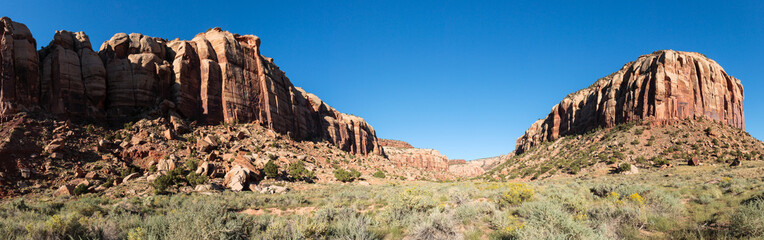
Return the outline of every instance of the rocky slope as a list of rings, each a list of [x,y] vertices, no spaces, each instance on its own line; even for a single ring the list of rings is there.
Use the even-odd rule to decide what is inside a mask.
[[[624,164],[630,165],[630,170],[622,173],[629,174],[661,170],[681,165],[714,165],[720,167],[743,165],[748,166],[750,161],[764,161],[764,143],[753,137],[743,130],[728,124],[722,124],[706,118],[686,119],[673,124],[657,125],[636,122],[621,124],[609,129],[598,129],[585,134],[558,138],[554,141],[546,141],[522,154],[513,156],[487,172],[483,176],[488,179],[499,180],[530,180],[570,176],[585,177],[600,177],[608,174],[621,172],[616,168]]]
[[[260,39],[256,36],[235,34],[216,28],[199,34],[190,41],[178,40],[169,41],[136,33],[129,34],[119,33],[103,43],[97,54],[93,51],[88,36],[81,32],[58,31],[49,45],[37,52],[36,43],[26,26],[4,17],[0,21],[2,30],[0,44],[0,115],[7,116],[16,112],[41,110],[63,119],[109,120],[118,122],[150,116],[178,115],[183,118],[208,124],[229,123],[257,123],[296,139],[307,140],[327,140],[346,151],[362,154],[383,154],[373,128],[361,118],[341,113],[311,94],[293,85],[272,59],[259,55]]]
[[[639,57],[636,61],[627,64],[618,71],[597,81],[589,87],[568,95],[559,104],[555,105],[547,117],[537,121],[517,140],[516,154],[522,153],[546,141],[553,141],[561,137],[574,134],[581,134],[600,127],[612,127],[620,123],[635,121],[644,121],[653,124],[664,124],[677,122],[687,118],[707,117],[718,122],[741,129],[745,128],[743,106],[744,94],[742,85],[739,80],[727,74],[719,64],[698,53],[663,50]]]
[[[355,170],[360,173],[360,181],[371,182],[384,180],[371,175],[381,170],[388,179],[404,180],[427,179],[441,179],[449,177],[443,173],[420,169],[414,166],[400,166],[393,160],[375,154],[365,155],[348,153],[327,141],[297,141],[264,126],[254,123],[199,125],[172,118],[146,118],[119,128],[112,128],[70,121],[58,121],[46,117],[19,113],[0,118],[0,199],[9,196],[51,192],[57,190],[63,195],[73,194],[73,188],[84,183],[89,191],[115,197],[152,194],[152,184],[159,177],[175,174],[180,178],[191,179],[188,174],[196,173],[208,180],[198,191],[221,190],[225,188],[235,191],[249,190],[260,191],[275,180],[281,182],[303,182],[338,183],[334,173],[336,169]],[[194,191],[195,184],[179,182],[167,190],[173,192],[185,192]],[[270,160],[278,167],[278,176],[266,178],[265,165]],[[293,166],[303,165],[302,177],[294,177]]]

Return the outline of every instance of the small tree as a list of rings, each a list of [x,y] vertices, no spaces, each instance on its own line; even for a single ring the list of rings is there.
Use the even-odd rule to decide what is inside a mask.
[[[87,186],[84,184],[80,184],[76,186],[73,191],[73,194],[77,196],[88,192],[88,186]]]
[[[631,171],[632,165],[628,163],[623,163],[619,165],[617,169],[617,173],[618,171],[619,173]]]
[[[301,179],[307,175],[308,171],[305,167],[304,163],[301,161],[297,161],[297,162],[290,164],[288,168],[287,172],[290,177],[294,179]]]
[[[373,177],[378,178],[385,178],[386,176],[386,175],[383,171],[379,170],[377,170],[373,175]]]
[[[354,180],[354,178],[351,173],[343,169],[337,169],[334,171],[334,175],[337,180],[344,182],[350,182]]]
[[[277,177],[279,173],[278,167],[274,162],[273,164],[273,160],[269,160],[264,167],[264,171],[267,177],[271,178],[275,178]]]

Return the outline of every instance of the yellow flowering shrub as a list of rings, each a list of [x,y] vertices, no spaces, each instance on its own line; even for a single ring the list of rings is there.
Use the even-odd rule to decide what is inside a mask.
[[[643,197],[637,193],[635,193],[631,195],[630,194],[629,199],[632,201],[640,205],[644,205],[646,200],[647,199]]]
[[[521,183],[511,183],[507,185],[507,191],[502,194],[499,199],[499,205],[504,206],[508,206],[517,205],[532,198],[534,195],[534,190],[529,186],[525,184]]]

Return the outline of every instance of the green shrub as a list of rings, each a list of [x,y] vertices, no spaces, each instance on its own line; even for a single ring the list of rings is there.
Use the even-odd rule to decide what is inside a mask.
[[[623,163],[619,165],[617,169],[617,173],[618,171],[619,173],[631,171],[632,165],[628,163]]]
[[[274,160],[270,160],[265,164],[264,169],[264,171],[267,177],[272,178],[276,178],[279,174],[278,166],[272,161]]]
[[[334,172],[334,177],[339,181],[346,182],[350,182],[354,180],[356,179],[354,178],[352,173],[343,169],[336,169]]]
[[[657,157],[654,157],[650,160],[652,161],[654,165],[659,166],[669,165],[670,163],[669,161],[660,156],[655,156]]]
[[[356,179],[360,178],[361,174],[360,172],[355,169],[351,169],[350,172],[351,177],[355,178]]]
[[[374,174],[373,172],[373,177],[378,178],[385,178],[386,176],[386,175],[383,171],[379,170],[377,170]]]
[[[636,159],[636,162],[641,165],[647,165],[648,163],[648,162],[645,157],[641,156]]]
[[[190,186],[194,186],[204,184],[208,182],[208,177],[200,174],[198,174],[195,172],[191,172],[186,176],[186,180],[189,184]]]
[[[73,193],[76,196],[78,196],[88,192],[88,186],[84,184],[79,184],[74,188]]]
[[[200,160],[196,158],[188,158],[185,163],[186,169],[190,170],[191,171],[195,171],[198,167],[199,162]]]
[[[758,237],[764,235],[764,199],[758,199],[746,202],[742,205],[739,208],[731,217],[730,231],[737,237]]]
[[[288,174],[291,178],[299,180],[304,178],[308,176],[310,171],[308,171],[305,167],[304,163],[301,161],[297,161],[297,162],[290,164],[287,171]]]

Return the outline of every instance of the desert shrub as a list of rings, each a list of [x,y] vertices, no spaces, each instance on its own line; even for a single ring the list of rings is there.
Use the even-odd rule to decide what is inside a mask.
[[[632,141],[631,144],[634,145],[638,145],[640,143],[638,139],[637,141],[636,139]]]
[[[519,183],[509,183],[507,186],[507,190],[499,196],[498,203],[501,207],[508,206],[512,206],[517,205],[534,197],[534,190],[529,186],[525,184]]]
[[[198,168],[199,160],[200,159],[194,158],[187,158],[185,164],[186,169],[191,170],[189,171],[194,171]]]
[[[152,187],[154,187],[154,194],[162,194],[166,193],[168,188],[185,181],[180,177],[183,171],[183,169],[179,167],[172,170],[165,174],[158,176],[151,184]]]
[[[88,186],[84,184],[79,184],[74,188],[73,193],[74,195],[78,196],[88,192]]]
[[[516,230],[515,236],[519,239],[593,239],[598,238],[594,231],[583,222],[577,221],[558,203],[550,201],[536,201],[534,202],[526,202],[521,205],[518,210],[518,214],[526,221],[523,227]]]
[[[386,176],[384,172],[380,170],[377,170],[374,174],[373,172],[373,177],[378,178],[385,178]]]
[[[351,177],[355,178],[356,179],[360,178],[361,174],[360,172],[355,169],[351,169],[350,172]]]
[[[334,177],[339,181],[346,182],[350,182],[354,180],[356,180],[355,179],[350,172],[343,169],[336,169],[334,172]]]
[[[56,214],[50,217],[44,222],[40,223],[40,222],[31,224],[26,226],[27,233],[28,238],[33,239],[85,239],[90,238],[87,228],[80,222],[86,222],[87,218],[75,213],[68,214]]]
[[[452,218],[448,215],[444,213],[437,212],[433,212],[429,217],[415,226],[409,236],[412,239],[421,239],[448,240],[457,238],[457,233]]]
[[[195,172],[191,172],[186,176],[186,180],[189,184],[190,186],[194,186],[207,183],[209,179],[207,178],[209,177],[199,174],[198,174]]]
[[[654,165],[659,166],[669,165],[671,163],[666,159],[664,159],[664,158],[660,156],[655,156],[657,157],[654,157],[650,160],[652,161]]]
[[[297,161],[297,162],[290,164],[288,168],[287,172],[290,177],[294,179],[302,179],[310,176],[311,172],[305,168],[305,164],[301,161]]]
[[[745,202],[732,214],[731,219],[730,229],[733,234],[738,237],[758,237],[764,235],[764,199],[756,199],[754,200]]]
[[[632,168],[631,164],[627,163],[622,163],[617,167],[616,171],[620,173],[625,172],[631,171]]]
[[[272,161],[274,160],[269,160],[265,165],[263,170],[268,178],[276,178],[279,174],[278,166]]]

